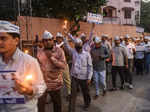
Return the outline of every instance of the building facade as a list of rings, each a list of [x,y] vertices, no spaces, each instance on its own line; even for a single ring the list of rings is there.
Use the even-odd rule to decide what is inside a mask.
[[[102,11],[104,15],[103,22],[105,24],[115,24],[130,25],[136,25],[140,24],[140,14],[141,4],[141,0],[109,0],[106,5],[102,7]]]

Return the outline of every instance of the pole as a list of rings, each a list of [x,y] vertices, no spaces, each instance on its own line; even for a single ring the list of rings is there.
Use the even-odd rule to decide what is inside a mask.
[[[20,16],[20,0],[18,0],[18,16]]]

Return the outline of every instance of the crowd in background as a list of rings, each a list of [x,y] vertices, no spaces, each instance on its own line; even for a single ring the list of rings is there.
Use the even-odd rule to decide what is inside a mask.
[[[68,112],[75,112],[76,106],[76,100],[77,94],[80,88],[83,95],[84,105],[84,110],[88,110],[90,106],[92,98],[95,100],[99,98],[101,91],[103,96],[107,95],[108,90],[115,91],[119,89],[123,90],[126,87],[130,89],[134,89],[133,78],[133,74],[140,75],[149,74],[150,54],[150,42],[149,44],[150,39],[148,36],[138,37],[131,37],[130,35],[110,37],[110,36],[106,34],[100,35],[94,35],[93,33],[95,25],[92,23],[91,31],[88,38],[83,32],[79,37],[75,37],[65,30],[62,35],[59,31],[55,37],[49,32],[47,31],[44,32],[42,42],[39,42],[37,57],[40,63],[44,76],[45,81],[47,85],[47,90],[43,96],[39,100],[39,112],[45,112],[45,107],[47,95],[50,95],[54,106],[54,112],[62,112],[62,105],[61,90],[64,84],[66,86],[68,94],[66,98],[69,100]],[[95,87],[95,97],[91,98],[89,85],[94,83]],[[120,78],[120,87],[116,80],[118,74]]]

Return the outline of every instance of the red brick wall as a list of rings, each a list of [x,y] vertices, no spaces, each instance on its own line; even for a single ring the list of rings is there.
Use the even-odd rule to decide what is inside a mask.
[[[44,31],[47,30],[50,32],[55,36],[57,32],[62,32],[62,26],[64,22],[64,20],[56,19],[40,18],[34,17],[30,19],[28,18],[30,17],[18,17],[18,23],[21,28],[21,34],[22,40],[27,40],[27,27],[25,26],[28,26],[28,34],[29,40],[31,40],[35,39],[35,35],[38,34],[41,40]],[[96,25],[94,32],[94,34],[100,36],[102,34],[107,34],[112,37],[117,36],[115,35],[120,35],[122,36],[128,34],[134,37],[134,36],[138,36],[137,32],[136,34],[136,27],[134,26],[114,25],[116,24],[99,24],[101,25]],[[83,22],[81,22],[81,31],[78,33],[84,32],[88,35],[90,30],[91,24]],[[27,20],[29,21],[27,25],[26,23],[26,19]]]

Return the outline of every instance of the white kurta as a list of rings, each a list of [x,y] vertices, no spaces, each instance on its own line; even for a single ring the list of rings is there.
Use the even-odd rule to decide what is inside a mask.
[[[12,58],[9,62],[10,63],[6,64],[2,61],[2,57],[0,55],[0,64],[1,70],[15,70],[16,72],[15,74],[17,78],[21,81],[23,81],[25,79],[26,75],[32,74],[33,78],[32,85],[34,93],[34,95],[32,96],[25,96],[25,104],[0,104],[0,112],[37,112],[37,101],[40,96],[44,93],[46,89],[46,85],[43,78],[43,74],[42,73],[39,65],[37,60],[34,58],[24,53],[18,49],[17,49]]]

